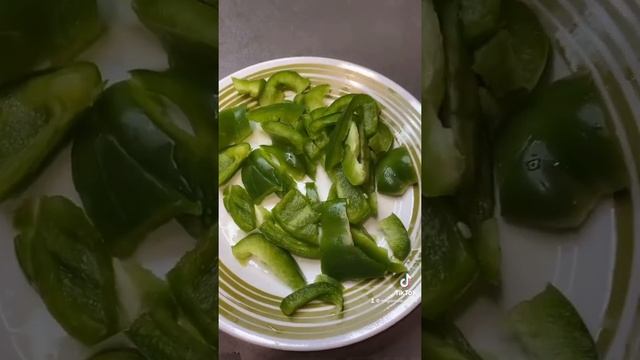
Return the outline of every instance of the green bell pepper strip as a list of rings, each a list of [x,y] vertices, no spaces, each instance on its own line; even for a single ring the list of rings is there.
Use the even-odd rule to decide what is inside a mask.
[[[250,232],[256,228],[256,218],[254,206],[252,199],[244,188],[238,185],[231,185],[224,190],[223,195],[223,202],[224,206],[236,224],[245,232]]]
[[[528,301],[524,301],[511,310],[508,316],[508,323],[525,350],[535,358],[544,359],[571,360],[576,359],[595,360],[600,358],[594,341],[578,312],[568,299],[553,285],[549,284],[544,291]]]
[[[218,342],[218,299],[216,295],[218,289],[217,252],[218,254],[217,230],[208,237],[200,240],[194,249],[186,253],[167,275],[167,279],[172,293],[181,310],[198,331],[205,341],[212,346],[217,346]]]
[[[218,149],[220,150],[232,145],[236,144],[248,137],[253,131],[250,126],[247,117],[246,107],[242,106],[239,106],[234,108],[226,109],[220,112],[219,117],[219,124]]]
[[[281,71],[274,74],[269,78],[263,91],[259,98],[259,104],[262,106],[283,102],[284,98],[284,91],[288,89],[297,93],[301,93],[309,87],[310,83],[309,79],[303,77],[293,71]]]
[[[388,195],[399,196],[405,193],[410,186],[417,183],[418,179],[415,169],[413,165],[407,147],[403,146],[392,150],[387,153],[378,164],[376,170],[376,183],[378,192]]]
[[[496,96],[501,97],[511,92],[519,90],[530,91],[536,87],[547,65],[551,48],[550,42],[536,14],[526,5],[519,1],[504,1],[502,8],[502,17],[506,23],[505,27],[494,36],[482,47],[475,52],[473,69],[482,79]]]
[[[380,221],[380,227],[385,236],[385,238],[395,257],[400,260],[405,260],[411,250],[411,245],[408,233],[401,220],[393,213],[390,216]]]
[[[79,114],[91,106],[102,90],[102,80],[99,71],[95,65],[88,63],[78,63],[34,77],[0,97],[0,201],[27,186],[63,141],[79,118]]]
[[[304,163],[304,159],[299,154],[295,154],[295,150],[289,146],[285,146],[261,145],[262,153],[274,167],[283,169],[286,173],[291,175],[294,179],[301,180],[306,174],[306,166]]]
[[[320,136],[325,130],[327,128],[336,124],[341,118],[343,113],[335,113],[329,114],[312,120],[309,125],[306,129],[308,133],[311,138],[315,139]]]
[[[266,84],[266,80],[262,79],[251,80],[234,78],[232,76],[232,82],[235,90],[239,93],[244,95],[245,94],[257,99],[263,91]]]
[[[259,227],[260,231],[268,241],[281,248],[288,251],[294,255],[306,258],[315,259],[320,259],[321,255],[319,246],[310,244],[299,240],[295,238],[288,233],[277,223],[269,213]]]
[[[452,324],[441,324],[423,323],[422,342],[423,356],[426,358],[436,360],[483,360],[471,346],[457,327]]]
[[[293,146],[296,152],[296,153],[300,154],[304,152],[304,146],[307,140],[306,137],[290,125],[280,122],[270,121],[272,122],[262,123],[262,129],[268,134],[276,141],[283,141]]]
[[[299,94],[294,98],[294,102],[303,105],[310,112],[325,106],[324,98],[329,94],[331,89],[329,85],[325,84],[321,84],[311,88],[307,91]]]
[[[218,154],[218,186],[224,185],[228,181],[231,179],[251,152],[251,146],[247,143],[242,143],[229,147]]]
[[[345,176],[353,186],[361,185],[369,178],[369,167],[370,163],[369,158],[369,149],[364,129],[364,125],[361,121],[357,126],[355,122],[351,122],[350,128],[345,143],[346,148],[342,164]]]
[[[355,246],[352,239],[347,211],[347,206],[344,199],[339,199],[325,203],[322,209],[321,224],[320,247],[322,252],[321,263],[321,272],[341,281],[380,277],[384,275],[387,267],[366,255],[362,250]]]
[[[334,172],[333,179],[336,191],[335,192],[338,198],[346,199],[347,205],[347,211],[350,222],[354,224],[362,224],[371,214],[371,209],[365,193],[358,187],[352,185],[346,177],[342,169],[338,169]]]
[[[133,349],[115,349],[113,350],[107,350],[94,355],[87,360],[146,360],[137,350]]]
[[[306,182],[305,185],[306,197],[310,203],[314,204],[320,202],[320,198],[319,196],[317,187],[315,183],[311,182]]]
[[[283,197],[289,189],[295,186],[295,182],[287,173],[287,167],[281,163],[272,163],[273,159],[263,147],[253,150],[242,169],[241,174],[243,183],[245,188],[256,204],[260,204],[266,196],[274,192]]]
[[[218,7],[201,1],[193,0],[133,0],[132,7],[141,22],[159,37],[168,54],[168,58],[172,71],[199,83],[208,88],[213,89],[217,80],[218,69],[216,65],[218,60]]]
[[[318,245],[318,222],[321,214],[315,211],[306,197],[299,192],[296,188],[292,188],[272,210],[272,214],[280,226],[293,236],[298,239],[314,245]]]
[[[87,345],[96,344],[119,331],[118,306],[112,263],[102,238],[81,209],[66,198],[55,196],[25,201],[17,210],[14,219],[14,226],[18,232],[15,241],[16,254],[20,265],[28,280],[41,297],[49,312],[69,335]]]
[[[625,188],[628,180],[624,163],[615,135],[608,127],[610,119],[606,108],[602,103],[598,89],[586,74],[557,81],[533,97],[528,107],[515,118],[501,134],[496,146],[497,177],[502,215],[510,220],[541,227],[561,229],[574,228],[582,224],[601,197]]]
[[[243,265],[247,263],[250,257],[256,257],[267,266],[270,271],[285,284],[294,290],[304,287],[306,283],[304,276],[294,258],[286,251],[273,244],[267,240],[260,234],[251,234],[241,240],[232,247],[232,252],[235,258]]]
[[[185,360],[196,360],[215,359],[217,356],[217,350],[213,347],[206,344],[197,336],[179,324],[178,320],[168,311],[161,308],[157,308],[141,315],[125,332],[127,336],[144,356],[148,359]]]
[[[389,257],[386,249],[377,246],[375,239],[363,228],[351,227],[351,234],[355,246],[362,250],[366,255],[378,262],[385,265],[390,273],[403,273],[407,271],[406,267],[401,263],[391,260]]]
[[[38,0],[23,0],[21,1],[3,1],[0,5],[0,41],[3,45],[3,52],[5,56],[0,57],[0,86],[20,79],[45,63],[56,67],[64,65],[74,58],[90,45],[103,33],[105,26],[99,15],[97,1],[91,0],[44,1]]]
[[[307,285],[301,288],[284,298],[280,304],[280,308],[285,315],[290,316],[294,314],[297,310],[313,300],[320,299],[333,303],[337,308],[337,314],[341,313],[343,309],[343,302],[342,289],[328,282],[319,282]]]
[[[476,261],[462,232],[460,225],[461,223],[455,212],[455,208],[449,198],[423,198],[422,220],[422,228],[424,256],[423,261],[423,273],[425,277],[422,294],[423,308],[423,317],[430,319],[436,319],[458,300],[477,277],[478,269]]]
[[[325,274],[319,273],[314,280],[315,283],[324,282],[326,282],[332,284],[341,289],[344,289],[344,285],[340,282]]]
[[[332,183],[327,196],[327,201],[329,201],[334,200],[338,198],[337,192],[337,188],[335,183]]]
[[[367,194],[368,203],[371,210],[371,215],[375,217],[377,217],[378,213],[378,198],[377,193],[374,191]]]
[[[359,115],[361,118],[360,122],[363,128],[364,138],[366,139],[371,137],[377,133],[379,122],[379,117],[380,109],[378,104],[370,98],[370,101],[366,102],[362,105],[361,112]]]
[[[393,134],[389,128],[380,120],[377,131],[373,136],[369,138],[368,143],[369,146],[372,151],[377,154],[381,154],[385,153],[390,150],[393,144],[394,140]]]
[[[260,107],[249,112],[247,116],[248,120],[264,124],[265,123],[273,121],[278,121],[296,127],[302,115],[305,110],[304,106],[294,103],[284,102],[286,103],[278,103]]]
[[[463,32],[466,40],[469,44],[474,45],[480,44],[496,32],[497,32],[503,20],[502,15],[502,6],[505,1],[497,0],[460,0],[459,16],[463,25]]]
[[[357,94],[347,94],[338,98],[331,103],[327,108],[323,115],[325,115],[344,112]]]

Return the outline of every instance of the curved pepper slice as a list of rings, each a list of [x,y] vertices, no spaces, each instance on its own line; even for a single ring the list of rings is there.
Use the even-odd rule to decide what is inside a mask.
[[[245,188],[256,204],[261,203],[264,198],[268,195],[275,192],[282,196],[292,187],[295,186],[295,181],[288,175],[287,170],[288,169],[284,163],[275,163],[274,158],[269,155],[264,148],[259,148],[252,151],[242,169],[241,176]]]
[[[303,241],[316,245],[318,244],[318,222],[320,218],[320,214],[314,210],[307,198],[303,195],[294,187],[286,194],[278,204],[273,208],[272,213],[280,226],[293,236]]]
[[[99,71],[95,65],[88,63],[79,63],[32,78],[0,98],[0,202],[25,185],[41,168],[45,161],[62,142],[82,111],[89,108],[102,90],[102,80]]]
[[[234,78],[232,76],[232,80],[234,88],[237,91],[241,94],[246,94],[254,98],[258,98],[264,89],[266,84],[266,80],[262,79],[251,80]]]
[[[242,164],[244,160],[248,157],[251,151],[251,146],[247,143],[241,143],[230,147],[221,152],[218,157],[218,187],[224,184],[229,180],[230,180]]]
[[[278,103],[260,107],[249,112],[247,116],[248,120],[264,124],[265,122],[278,121],[295,127],[298,123],[300,118],[305,110],[304,106],[294,103],[287,102],[283,103]]]
[[[27,201],[20,206],[15,215],[14,224],[19,233],[15,240],[16,253],[20,266],[31,284],[41,297],[50,313],[68,334],[85,344],[92,345],[118,332],[118,302],[116,293],[112,263],[101,236],[91,224],[82,210],[68,199],[57,196]]]
[[[293,315],[297,310],[313,300],[320,299],[334,304],[337,308],[337,312],[341,313],[343,309],[343,302],[342,289],[328,282],[319,282],[307,285],[299,289],[282,300],[280,307],[283,313],[288,316]]]
[[[320,250],[319,246],[313,245],[299,240],[295,238],[288,233],[277,223],[269,213],[259,227],[260,231],[268,241],[279,247],[288,251],[294,255],[306,258],[315,259],[321,259]]]
[[[249,232],[255,229],[256,225],[256,218],[254,206],[251,198],[245,189],[238,185],[231,185],[224,190],[223,197],[224,208],[227,210],[236,224],[245,232]]]
[[[254,256],[267,266],[272,273],[288,286],[294,290],[301,288],[306,284],[303,274],[295,260],[289,253],[266,240],[262,235],[256,234],[251,234],[241,240],[232,247],[232,253],[241,264],[246,264],[250,257]]]
[[[296,153],[300,154],[304,152],[304,146],[307,141],[306,137],[290,125],[281,122],[272,121],[262,124],[262,129],[268,134],[276,141],[283,141],[293,146],[296,152]]]
[[[194,249],[185,254],[174,268],[166,275],[171,291],[184,314],[200,333],[206,342],[213,346],[218,346],[218,299],[216,295],[218,289],[217,254],[218,250],[217,237],[217,230],[212,235],[201,240]]]
[[[368,179],[369,173],[369,148],[366,142],[366,137],[364,129],[364,125],[362,122],[358,125],[352,121],[345,143],[346,146],[344,158],[342,162],[345,176],[353,186],[361,185]]]
[[[259,104],[262,106],[283,102],[284,100],[284,91],[288,89],[297,93],[301,93],[309,87],[310,83],[309,79],[303,77],[293,71],[281,71],[274,74],[269,78],[263,91],[259,98]]]
[[[262,153],[272,165],[278,168],[286,169],[285,172],[296,179],[301,180],[305,175],[306,167],[302,158],[299,154],[295,154],[293,149],[289,147],[269,145],[261,145],[260,149],[264,150]]]
[[[624,188],[627,182],[626,170],[615,135],[608,129],[609,117],[606,107],[602,103],[598,90],[588,76],[582,75],[557,81],[533,98],[529,106],[501,133],[496,150],[497,176],[502,214],[509,219],[537,226],[566,229],[576,227],[583,223],[600,198]]]
[[[395,273],[402,273],[407,271],[406,267],[401,263],[391,260],[389,257],[386,249],[377,246],[376,242],[364,228],[358,228],[352,227],[351,230],[352,237],[354,244],[364,252],[369,257],[385,265],[386,265],[388,271]]]
[[[411,249],[411,245],[408,233],[401,220],[393,213],[390,216],[380,221],[380,227],[385,236],[386,240],[394,255],[394,256],[400,260],[404,260],[409,254]]]
[[[215,359],[218,355],[215,348],[206,344],[198,337],[184,327],[180,325],[170,312],[162,308],[156,308],[151,311],[143,314],[124,332],[135,345],[142,354],[148,359],[185,360],[196,360]]]
[[[303,105],[310,112],[325,106],[324,99],[329,93],[331,89],[330,85],[326,84],[322,84],[314,87],[303,93],[298,94],[294,99],[295,103]]]
[[[87,360],[146,360],[137,350],[133,349],[118,349],[116,350],[109,350],[101,352],[92,356]]]
[[[371,137],[369,138],[368,143],[369,147],[377,154],[381,154],[386,152],[390,150],[393,144],[394,140],[393,134],[389,128],[383,122],[379,122],[376,133]]]
[[[309,201],[313,204],[321,202],[320,201],[320,200],[317,187],[315,183],[311,182],[306,182],[308,183],[305,183],[306,196]]]
[[[357,94],[347,94],[340,97],[335,100],[328,106],[323,115],[325,115],[344,112]]]
[[[370,278],[379,277],[383,276],[386,270],[386,266],[370,258],[361,250],[354,245],[351,235],[349,220],[347,216],[347,206],[345,200],[340,199],[331,201],[325,203],[322,208],[320,248],[322,252],[321,265],[322,272],[340,281],[347,280]]]
[[[377,166],[376,173],[376,181],[378,192],[388,195],[399,196],[405,193],[408,187],[416,183],[418,179],[416,172],[414,168],[408,150],[403,146],[392,150],[387,153]]]
[[[228,146],[236,144],[251,135],[252,131],[247,118],[246,107],[242,106],[223,110],[219,114],[219,121],[218,128],[219,134],[218,139],[218,150],[223,149]]]
[[[347,211],[350,223],[359,224],[365,221],[370,216],[372,211],[367,198],[364,192],[361,188],[352,185],[346,177],[342,169],[337,169],[334,174],[333,177],[335,188],[335,193],[338,198],[346,199],[347,205]]]

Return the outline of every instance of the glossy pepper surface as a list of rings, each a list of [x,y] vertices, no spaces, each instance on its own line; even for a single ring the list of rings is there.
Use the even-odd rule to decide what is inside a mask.
[[[251,198],[245,189],[238,185],[231,185],[224,190],[223,197],[223,203],[225,208],[229,213],[236,224],[245,232],[249,232],[255,229],[256,225],[256,218],[254,206]]]
[[[246,190],[252,198],[255,204],[261,203],[264,198],[270,194],[275,192],[282,196],[291,188],[296,185],[293,179],[287,172],[288,168],[286,163],[278,162],[276,157],[272,157],[266,149],[259,148],[252,151],[243,167],[241,172],[242,180]]]
[[[346,199],[348,217],[350,222],[354,224],[361,224],[370,216],[372,211],[365,193],[361,188],[353,185],[349,182],[342,169],[338,168],[333,175],[333,179],[335,187],[335,195],[339,198]]]
[[[319,246],[302,241],[297,239],[284,230],[276,221],[270,213],[265,218],[263,222],[259,227],[260,231],[268,241],[281,248],[288,251],[292,254],[297,256],[314,259],[320,259],[321,255]]]
[[[278,121],[296,127],[300,118],[305,110],[304,106],[294,103],[286,102],[284,103],[280,103],[264,106],[250,111],[247,116],[249,120],[260,123],[264,123],[272,121]]]
[[[266,82],[264,79],[250,80],[244,79],[232,78],[233,85],[235,90],[242,94],[246,94],[254,98],[258,98],[264,89]]]
[[[250,135],[251,135],[252,131],[247,118],[247,112],[246,107],[242,106],[232,108],[223,110],[219,114],[218,137],[219,138],[218,145],[218,149],[223,149],[228,146],[236,144],[243,140]]]
[[[281,303],[280,308],[285,315],[291,316],[301,307],[314,300],[321,299],[324,301],[330,302],[337,307],[337,311],[338,313],[342,312],[343,306],[343,302],[342,289],[334,284],[327,282],[317,282],[305,286],[284,298]]]
[[[531,104],[513,120],[500,136],[496,150],[498,183],[502,215],[509,219],[532,225],[553,228],[570,228],[580,226],[601,197],[624,188],[626,184],[626,172],[615,136],[608,128],[609,115],[602,103],[597,89],[588,76],[577,76],[557,81],[533,98]]]
[[[352,227],[351,232],[353,241],[356,247],[360,248],[366,255],[380,263],[386,265],[388,271],[392,273],[400,273],[408,271],[402,263],[390,259],[386,249],[378,246],[374,238],[367,232],[365,228],[360,228]]]
[[[278,204],[273,208],[272,213],[275,219],[283,229],[293,236],[300,240],[316,245],[318,245],[318,223],[320,218],[320,214],[312,206],[308,199],[295,188],[293,188],[286,194]]]
[[[259,104],[262,106],[283,102],[284,98],[284,90],[290,90],[297,93],[301,93],[310,86],[310,82],[308,79],[301,76],[297,73],[293,71],[281,71],[274,74],[268,79],[264,89],[259,98]]]
[[[394,255],[398,259],[402,261],[409,255],[411,249],[411,245],[408,233],[401,220],[393,213],[390,216],[380,221],[380,227],[385,236],[386,240]]]
[[[15,239],[16,254],[20,265],[28,280],[41,297],[50,313],[68,334],[87,345],[96,344],[119,331],[118,306],[112,263],[101,236],[91,224],[81,209],[66,198],[57,196],[25,201],[17,211],[14,220],[14,225],[19,233]]]
[[[248,157],[251,152],[251,146],[247,143],[241,143],[227,148],[218,154],[218,186],[222,185],[229,181],[241,166],[244,160]]]
[[[102,80],[99,71],[95,65],[88,63],[78,63],[34,77],[17,87],[0,96],[0,202],[26,185],[41,168],[44,163],[63,141],[72,127],[79,118],[79,114],[91,106],[102,90]]]
[[[294,102],[302,105],[310,112],[325,106],[324,99],[329,94],[330,90],[330,85],[325,84],[321,84],[311,88],[307,91],[303,93],[299,94],[295,97]]]
[[[405,193],[407,189],[418,181],[418,177],[407,148],[403,146],[388,152],[379,162],[376,169],[376,182],[378,192],[388,195],[399,196]]]

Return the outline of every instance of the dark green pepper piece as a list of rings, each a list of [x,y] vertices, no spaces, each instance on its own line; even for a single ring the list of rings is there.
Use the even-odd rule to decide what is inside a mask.
[[[118,302],[116,293],[112,263],[102,238],[81,209],[66,198],[56,196],[26,201],[17,209],[13,224],[19,233],[15,239],[16,253],[20,266],[31,284],[41,297],[50,313],[68,334],[87,345],[96,344],[119,331],[118,316]]]
[[[393,134],[389,128],[381,121],[378,126],[377,131],[368,141],[368,146],[377,154],[381,154],[386,152],[390,150],[393,144],[394,140]]]
[[[385,238],[395,257],[401,261],[406,259],[409,254],[411,249],[411,245],[408,233],[401,220],[393,213],[390,216],[380,221],[380,227],[385,236]]]
[[[438,318],[444,312],[457,300],[462,296],[464,292],[475,279],[478,272],[477,264],[470,250],[461,228],[462,224],[455,212],[451,199],[445,198],[423,198],[422,220],[423,249],[424,247],[423,272],[425,279],[423,286],[423,317],[430,319]]]
[[[204,360],[217,358],[217,352],[215,348],[210,346],[205,343],[197,336],[178,323],[178,322],[170,312],[161,308],[157,308],[149,312],[143,314],[126,330],[126,334],[131,341],[135,344],[137,348],[147,359],[170,360]]]
[[[268,241],[281,248],[288,251],[294,255],[306,258],[315,259],[320,259],[320,249],[317,245],[313,245],[299,240],[295,238],[285,231],[273,218],[269,213],[259,227],[260,231]]]
[[[294,290],[304,287],[306,283],[304,276],[294,258],[286,251],[268,241],[261,234],[251,234],[241,240],[232,247],[232,252],[235,258],[242,264],[246,264],[250,257],[254,256],[267,266],[272,273],[288,286]]]
[[[422,341],[423,355],[425,358],[435,360],[483,360],[471,346],[460,331],[452,324],[434,324],[428,323],[423,325]]]
[[[588,76],[582,75],[557,81],[534,97],[527,108],[510,122],[509,126],[501,133],[496,150],[498,183],[502,213],[507,219],[541,227],[566,229],[580,226],[601,198],[625,187],[627,182],[626,170],[615,134],[608,129],[609,117],[606,107],[602,103],[598,90]]]
[[[256,204],[261,203],[264,198],[270,194],[275,192],[282,196],[292,187],[295,186],[295,182],[287,173],[287,166],[282,163],[273,163],[274,158],[269,155],[266,150],[262,148],[253,150],[242,169],[241,175],[245,188]]]
[[[13,193],[26,186],[33,177],[61,144],[74,124],[79,118],[79,114],[91,106],[102,90],[102,80],[99,71],[95,65],[88,63],[79,63],[29,79],[21,85],[0,97],[0,201],[5,199]]]
[[[304,106],[293,103],[286,102],[284,103],[280,103],[263,106],[249,112],[247,116],[249,120],[263,124],[272,121],[278,121],[295,127],[304,111]]]
[[[226,109],[220,112],[219,117],[219,126],[218,130],[219,132],[218,148],[219,150],[235,144],[243,140],[251,135],[252,131],[247,118],[246,107],[242,106],[239,106],[234,108]]]
[[[53,66],[60,66],[69,62],[96,40],[102,33],[105,27],[99,15],[97,3],[95,0],[71,0],[57,1],[20,0],[16,1],[1,1],[0,6],[0,41],[3,45],[3,55],[0,59],[0,86],[19,79],[43,64],[49,64]]]
[[[339,199],[325,203],[322,208],[320,248],[322,252],[321,263],[322,273],[326,274],[340,281],[380,277],[384,275],[387,267],[366,255],[363,251],[354,245],[351,235],[349,220],[347,216],[347,206],[345,200]]]
[[[314,203],[318,203],[321,201],[320,200],[317,187],[315,183],[311,182],[306,182],[308,183],[305,183],[306,196],[309,201],[313,204]]]
[[[325,106],[324,99],[329,93],[331,89],[329,85],[325,84],[321,84],[311,88],[307,91],[299,94],[295,97],[294,102],[303,105],[310,112]]]
[[[119,349],[115,350],[110,350],[104,351],[92,356],[87,360],[147,360],[137,350],[133,349]]]
[[[338,198],[346,199],[347,205],[347,211],[350,222],[354,224],[362,224],[371,214],[371,209],[365,193],[358,187],[352,185],[346,177],[342,169],[339,169],[335,171],[333,178],[336,191],[335,192]]]
[[[249,80],[245,79],[232,78],[234,88],[238,93],[242,94],[246,94],[253,98],[258,98],[264,89],[266,82],[264,79]]]
[[[378,246],[374,238],[363,228],[352,227],[351,232],[353,241],[356,247],[360,248],[367,256],[386,266],[388,271],[392,273],[402,273],[407,271],[406,267],[401,263],[391,260],[388,255],[387,250]]]
[[[166,275],[172,293],[182,311],[199,332],[206,342],[215,347],[218,343],[218,299],[217,294],[218,288],[217,255],[218,251],[217,230],[209,236],[199,241],[195,248],[185,254],[172,270]]]
[[[462,22],[464,35],[467,42],[473,45],[478,44],[485,40],[496,32],[501,24],[501,10],[502,0],[460,0],[460,5],[459,16]]]
[[[221,152],[218,157],[218,186],[221,186],[231,179],[251,152],[251,146],[247,143],[241,143],[230,147]]]
[[[250,232],[256,228],[256,218],[254,206],[251,198],[245,189],[238,185],[231,185],[224,190],[223,199],[224,206],[236,224],[245,232]]]
[[[318,245],[318,222],[321,215],[314,210],[307,198],[303,195],[294,187],[286,194],[278,204],[273,208],[272,213],[275,219],[283,229],[296,238],[314,245]]]
[[[301,154],[304,150],[304,146],[307,140],[306,137],[290,125],[280,122],[270,121],[272,122],[263,123],[262,126],[263,130],[272,137],[275,141],[283,141],[293,146],[297,154]]]
[[[294,314],[297,310],[313,300],[320,299],[333,303],[337,308],[337,313],[341,313],[343,309],[343,302],[342,289],[328,282],[317,282],[305,286],[284,298],[281,303],[280,308],[285,315],[290,316]]]
[[[361,185],[368,179],[370,170],[369,167],[370,163],[369,158],[369,149],[364,129],[364,125],[361,121],[357,126],[355,122],[352,121],[349,132],[345,141],[345,151],[344,158],[342,163],[345,176],[353,186]]]
[[[320,136],[321,136],[325,129],[336,124],[340,119],[342,117],[342,113],[335,113],[329,114],[315,119],[310,123],[308,128],[306,129],[308,133],[311,138],[315,139]]]
[[[265,151],[261,153],[268,159],[268,161],[276,167],[280,168],[297,180],[304,178],[306,170],[306,166],[301,155],[295,153],[293,149],[289,146],[279,146],[261,145],[260,148]]]
[[[323,115],[327,115],[331,114],[344,112],[357,94],[347,94],[340,97],[335,100],[328,106]]]
[[[378,192],[388,195],[399,196],[405,193],[407,188],[417,183],[418,178],[410,157],[409,153],[405,146],[401,146],[388,152],[382,159],[377,166],[376,173],[376,181]]]
[[[301,76],[297,73],[293,71],[281,71],[274,74],[269,78],[263,91],[259,98],[259,102],[260,106],[271,105],[269,104],[279,103],[284,101],[284,91],[288,89],[297,93],[301,93],[310,86],[310,82],[308,79]]]

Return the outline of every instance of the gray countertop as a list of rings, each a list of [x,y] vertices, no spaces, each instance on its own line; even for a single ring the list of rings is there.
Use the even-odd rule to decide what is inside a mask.
[[[317,56],[334,58],[349,61],[372,69],[392,79],[419,99],[421,83],[421,2],[417,0],[229,0],[220,2],[220,49],[219,74],[221,78],[243,68],[263,61],[290,56]],[[262,348],[221,333],[219,345],[222,360],[339,359],[378,359],[391,360],[420,359],[421,327],[419,307],[391,328],[365,341],[346,347],[327,351],[304,353],[288,352]]]

